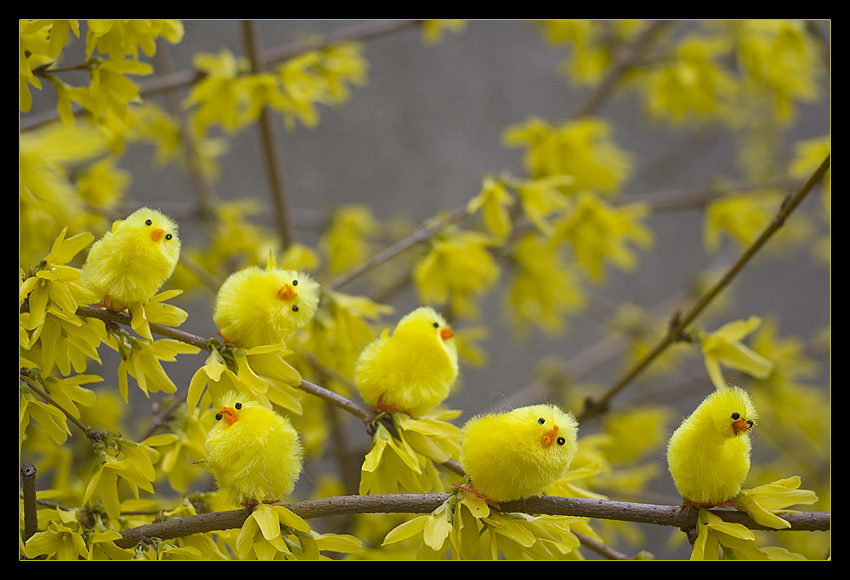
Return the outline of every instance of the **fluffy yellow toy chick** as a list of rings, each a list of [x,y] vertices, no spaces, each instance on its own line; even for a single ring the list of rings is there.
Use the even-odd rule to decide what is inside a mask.
[[[231,274],[221,286],[216,298],[213,318],[225,340],[243,348],[285,342],[298,330],[304,327],[315,314],[319,301],[319,284],[307,274],[275,267],[273,259],[270,259],[265,269],[256,266],[252,266]]]
[[[498,508],[497,502],[508,501],[539,494],[565,474],[571,464],[577,450],[578,423],[572,415],[551,404],[540,404],[518,408],[509,412],[474,416],[461,428],[461,446],[459,461],[471,480],[469,487],[455,486],[481,496]]]
[[[749,470],[751,449],[750,432],[757,418],[757,413],[747,392],[739,387],[730,386],[714,391],[687,417],[673,434],[668,442],[667,455],[669,470],[679,493],[683,496],[684,504],[715,505],[729,505],[729,500],[738,494]]]
[[[413,416],[418,416],[439,404],[447,397],[458,375],[457,345],[453,339],[453,332],[443,317],[430,307],[420,307],[405,315],[398,323],[391,335],[386,331],[363,350],[356,361],[354,378],[356,386],[365,402],[378,408],[402,411]]]
[[[176,223],[158,211],[150,208],[140,208],[124,219],[115,221],[110,231],[92,245],[81,273],[81,283],[102,299],[102,305],[115,310],[122,310],[133,304],[147,302],[172,274],[179,258],[181,244],[178,236]]]
[[[247,506],[257,502],[273,503],[280,500],[291,493],[302,468],[303,449],[297,433],[288,419],[235,391],[230,391],[223,396],[214,412],[215,422],[209,431],[205,443],[206,463],[215,478],[220,494],[235,505],[240,503]]]

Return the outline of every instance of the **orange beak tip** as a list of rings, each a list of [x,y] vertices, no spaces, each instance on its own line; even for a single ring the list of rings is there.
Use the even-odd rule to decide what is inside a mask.
[[[151,233],[151,238],[155,241],[159,241],[164,235],[165,231],[159,228],[155,228]]]
[[[453,337],[453,333],[452,329],[448,328],[442,328],[440,331],[440,335],[443,340],[447,340]]]
[[[286,300],[291,300],[296,294],[294,288],[289,284],[284,284],[284,286],[278,291],[278,295],[281,299]]]
[[[234,424],[238,419],[237,415],[234,409],[230,407],[223,407],[220,412],[223,419],[227,422],[229,427]]]
[[[543,436],[542,440],[543,446],[547,447],[551,446],[554,441],[556,441],[558,435],[559,429],[558,425],[554,425],[551,430],[550,430]]]

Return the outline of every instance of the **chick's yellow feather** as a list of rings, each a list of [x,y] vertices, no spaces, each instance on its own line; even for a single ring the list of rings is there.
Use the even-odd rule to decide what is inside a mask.
[[[471,480],[472,488],[490,500],[498,502],[518,499],[540,494],[548,487],[563,476],[569,468],[577,450],[578,423],[572,414],[550,404],[540,404],[518,408],[510,412],[473,416],[462,428],[459,461]]]
[[[213,409],[214,423],[208,432],[205,443],[206,463],[215,478],[220,493],[226,500],[235,505],[242,503],[281,500],[292,492],[302,467],[303,451],[298,434],[288,419],[235,391],[231,391],[223,395],[219,404]]]
[[[266,268],[252,266],[231,274],[221,286],[216,298],[213,318],[225,340],[243,348],[285,342],[298,330],[304,327],[315,314],[319,301],[319,284],[309,275],[291,270],[276,268],[271,260]]]
[[[749,394],[739,387],[729,386],[714,391],[685,419],[672,435],[668,443],[667,456],[669,470],[677,489],[686,502],[705,504],[723,504],[737,495],[749,472],[751,449],[750,431],[758,417]]]
[[[175,222],[155,209],[140,208],[124,219],[115,221],[111,230],[92,245],[81,273],[81,283],[101,298],[104,305],[114,309],[121,310],[133,304],[146,302],[152,298],[163,284],[172,274],[179,258],[181,245]]]
[[[458,376],[457,346],[453,338],[453,332],[443,317],[430,307],[420,307],[407,314],[400,320],[391,334],[387,331],[363,349],[355,364],[355,383],[364,401],[372,405],[381,405],[418,416],[439,404],[447,397]]]

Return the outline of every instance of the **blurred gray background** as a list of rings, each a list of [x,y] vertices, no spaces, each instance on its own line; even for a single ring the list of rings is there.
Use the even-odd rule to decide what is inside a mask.
[[[484,174],[503,171],[523,177],[522,149],[506,148],[500,139],[505,128],[537,116],[555,125],[565,121],[588,91],[574,88],[556,69],[569,52],[545,44],[541,30],[531,21],[469,21],[463,33],[446,32],[438,45],[426,45],[415,27],[367,41],[364,54],[370,65],[366,86],[352,88],[351,101],[338,108],[319,107],[319,126],[289,131],[277,124],[284,180],[292,205],[299,210],[325,212],[340,204],[370,204],[378,218],[407,217],[418,223],[440,210],[457,208],[478,192]],[[635,173],[622,192],[625,197],[706,185],[719,176],[736,179],[746,178],[736,159],[738,135],[724,128],[676,129],[650,123],[632,94],[616,95],[596,113],[614,124],[613,141],[633,155]],[[483,343],[491,362],[486,368],[464,367],[463,387],[446,404],[463,411],[462,419],[504,403],[495,393],[511,394],[528,383],[543,357],[571,358],[604,336],[604,329],[592,315],[570,322],[568,334],[554,338],[535,332],[524,342],[515,341],[501,309],[502,291],[498,290],[483,300],[483,317],[491,332]],[[752,315],[781,317],[780,333],[808,336],[829,322],[829,270],[802,251],[782,258],[759,257],[735,280],[732,308],[710,326]],[[653,249],[639,252],[640,268],[632,275],[608,268],[608,284],[594,291],[600,303],[628,301],[651,308],[682,289],[718,257],[707,255],[702,244],[702,209],[698,208],[660,213],[648,221],[656,236]],[[253,196],[267,202],[269,191],[258,132],[254,127],[234,136],[229,153],[221,160],[222,174],[213,189],[222,200]],[[142,203],[167,209],[172,203],[191,203],[198,197],[190,179],[174,170],[154,171],[151,150],[141,147],[121,163],[134,175],[130,196]],[[225,46],[238,55],[246,55],[240,21],[186,21],[183,43],[166,47],[176,70],[191,69],[193,56],[200,51],[216,53]],[[287,44],[305,33],[337,31],[353,24],[347,21],[263,21],[260,26],[264,47]],[[800,107],[798,117],[781,146],[789,152],[792,141],[826,135],[830,129],[828,85],[819,104]],[[214,335],[210,299],[198,301],[183,329],[202,335]],[[622,370],[620,359],[614,359],[583,379],[604,389]],[[651,394],[656,386],[641,380],[615,401],[615,407]],[[643,547],[660,555],[673,556],[663,545],[671,530],[650,530],[652,541]],[[693,391],[675,402],[686,415],[710,387],[706,376],[703,391]],[[668,476],[658,478],[658,498],[679,502]],[[398,316],[415,305],[415,294],[409,290],[393,301]],[[313,227],[297,227],[296,240],[312,245],[318,233]],[[816,212],[821,196],[812,194],[799,210]],[[197,367],[191,364],[171,375],[187,381]],[[181,224],[181,235],[191,244],[192,227]],[[728,257],[739,253],[727,243]],[[581,429],[590,433],[599,427],[593,424]],[[823,386],[829,384],[824,364]]]

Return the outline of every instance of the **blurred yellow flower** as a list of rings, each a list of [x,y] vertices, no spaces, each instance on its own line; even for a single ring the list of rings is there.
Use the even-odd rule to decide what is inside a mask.
[[[368,206],[359,204],[337,208],[332,215],[330,224],[323,233],[319,245],[325,258],[331,274],[339,274],[361,264],[374,253],[374,245],[372,239],[378,231],[378,224]]]
[[[154,55],[156,51],[156,39],[161,36],[172,44],[176,44],[182,41],[184,30],[181,20],[159,19],[88,19],[87,45],[87,57],[91,58],[95,47],[100,53],[109,55],[116,60],[124,60],[128,55],[137,60],[139,47],[149,57]]]
[[[819,96],[819,78],[825,69],[820,63],[818,42],[812,40],[805,21],[785,19],[745,19],[729,23],[735,34],[736,58],[746,81],[746,90],[752,93],[768,93],[777,120],[788,121],[795,116],[797,102],[814,102]]]
[[[656,119],[665,119],[677,124],[708,119],[716,116],[725,111],[726,103],[733,99],[738,89],[737,81],[725,68],[723,60],[728,57],[732,44],[730,39],[719,37],[707,37],[695,34],[680,41],[671,57],[663,60],[662,64],[651,69],[639,86],[649,115]]]
[[[610,197],[618,193],[621,186],[628,178],[632,169],[632,156],[615,144],[611,137],[613,126],[605,120],[593,118],[582,118],[554,127],[540,118],[533,118],[523,124],[515,125],[506,129],[503,135],[503,141],[507,146],[526,147],[524,161],[531,178],[559,176],[570,176],[573,180],[572,184],[563,186],[566,194],[585,190],[593,190]]]
[[[472,317],[478,316],[478,308],[474,298],[490,290],[499,277],[499,270],[488,248],[496,243],[490,236],[476,232],[456,230],[445,233],[433,241],[427,254],[419,260],[415,266],[413,276],[420,299],[425,304],[449,305],[456,313]]]
[[[443,36],[443,32],[447,30],[457,33],[464,31],[466,24],[466,20],[454,19],[426,19],[421,21],[422,37],[425,43],[429,45],[433,45],[439,43]]]
[[[722,374],[721,366],[726,366],[738,370],[758,379],[766,379],[774,369],[774,363],[754,351],[742,343],[742,339],[757,329],[761,324],[761,319],[756,316],[752,316],[746,320],[741,320],[728,323],[711,333],[700,333],[699,340],[704,356],[706,368],[710,378],[715,387],[719,389],[725,388],[727,383]]]
[[[549,176],[528,180],[513,180],[510,184],[515,188],[525,215],[538,230],[545,234],[550,235],[555,230],[549,221],[553,216],[568,208],[568,200],[563,190],[568,186],[573,185],[575,181],[573,177],[568,175]]]
[[[582,286],[579,274],[564,262],[560,245],[550,243],[537,234],[529,233],[520,238],[511,255],[513,268],[512,276],[504,299],[507,313],[515,328],[522,337],[526,335],[529,327],[536,326],[549,333],[556,334],[564,331],[567,315],[579,313],[584,307],[586,302],[585,290]]]
[[[623,270],[631,272],[638,264],[637,256],[630,245],[634,244],[641,248],[651,247],[654,240],[652,232],[642,221],[648,214],[648,208],[640,203],[614,207],[606,203],[597,195],[587,192],[582,192],[571,198],[571,206],[555,224],[555,231],[552,236],[553,243],[564,241],[569,243],[579,264],[594,282],[603,282],[605,278],[605,266],[610,263]]]
[[[483,179],[480,193],[468,201],[467,212],[473,214],[480,210],[483,214],[484,223],[489,231],[496,236],[503,237],[510,233],[512,225],[508,207],[512,205],[515,200],[509,193],[505,183],[500,179],[492,176],[488,176]]]

